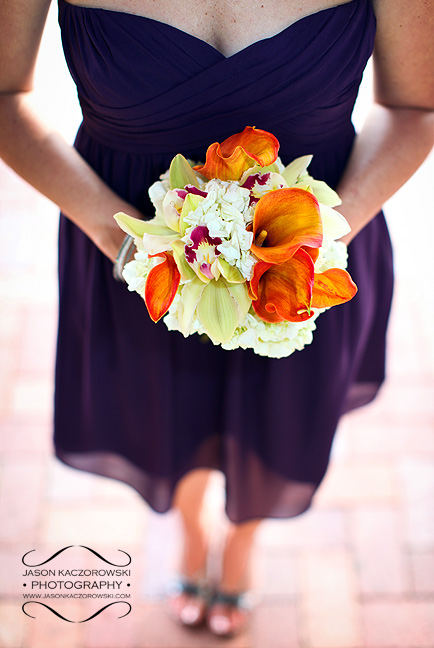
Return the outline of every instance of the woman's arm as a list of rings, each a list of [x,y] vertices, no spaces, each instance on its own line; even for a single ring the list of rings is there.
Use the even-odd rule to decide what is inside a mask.
[[[114,193],[99,177],[78,153],[63,140],[60,135],[43,123],[32,107],[31,94],[35,62],[49,6],[51,0],[0,0],[0,155],[18,174],[58,205],[65,214],[86,233],[110,259],[114,260],[124,235],[113,220],[113,214],[121,210],[140,218],[140,213]]]
[[[356,141],[347,167],[338,187],[338,192],[343,201],[338,210],[348,219],[353,231],[343,239],[347,244],[378,212],[382,206],[413,174],[430,152],[434,144],[434,23],[434,3],[426,0],[373,0],[377,21],[377,31],[374,51],[375,103]]]

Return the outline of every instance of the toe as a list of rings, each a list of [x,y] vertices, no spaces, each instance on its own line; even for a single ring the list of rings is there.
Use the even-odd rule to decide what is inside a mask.
[[[246,627],[248,618],[247,611],[242,610],[233,606],[228,605],[216,604],[208,616],[208,627],[210,631],[219,636],[229,636],[233,634],[241,632]]]

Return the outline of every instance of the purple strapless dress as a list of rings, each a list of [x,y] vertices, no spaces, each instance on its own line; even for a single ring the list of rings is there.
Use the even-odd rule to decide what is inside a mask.
[[[177,480],[196,467],[219,468],[226,476],[227,514],[235,522],[257,517],[290,517],[306,511],[327,469],[332,441],[341,413],[371,401],[384,378],[385,335],[392,292],[392,252],[384,219],[381,213],[350,244],[350,271],[360,290],[353,300],[320,316],[312,345],[284,359],[267,359],[245,350],[227,352],[196,336],[187,338],[151,321],[140,297],[112,278],[112,265],[80,230],[62,216],[60,227],[60,313],[55,400],[55,445],[57,457],[72,466],[125,481],[135,488],[157,512],[169,510]],[[153,214],[146,192],[178,152],[197,160],[204,159],[207,146],[251,125],[273,132],[280,141],[282,162],[287,163],[297,156],[314,153],[311,174],[336,187],[355,139],[351,115],[362,74],[373,47],[376,21],[370,0],[357,0],[305,17],[271,38],[261,40],[227,58],[207,43],[176,28],[149,18],[107,10],[78,7],[59,0],[59,15],[65,55],[77,88],[84,116],[75,147],[113,189],[151,218]]]

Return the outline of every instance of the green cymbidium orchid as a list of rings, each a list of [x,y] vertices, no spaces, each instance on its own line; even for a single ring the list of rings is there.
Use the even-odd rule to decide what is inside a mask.
[[[197,316],[210,338],[217,343],[227,342],[231,339],[236,328],[242,324],[251,306],[251,301],[249,297],[246,283],[232,284],[222,277],[218,280],[212,280],[206,284],[196,277],[182,287],[182,299],[178,308],[178,317],[182,333],[186,336],[190,333],[193,320]]]

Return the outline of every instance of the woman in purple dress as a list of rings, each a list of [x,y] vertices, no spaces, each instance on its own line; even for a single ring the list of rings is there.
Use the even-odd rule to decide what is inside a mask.
[[[248,586],[248,558],[256,529],[262,518],[296,516],[307,510],[327,468],[333,437],[340,415],[373,399],[384,377],[385,336],[392,292],[391,246],[380,206],[410,177],[430,151],[433,141],[434,8],[423,0],[240,0],[70,0],[59,0],[59,17],[66,59],[77,87],[84,118],[73,149],[41,123],[29,102],[35,60],[50,0],[0,0],[0,151],[8,164],[61,208],[59,273],[60,293],[55,406],[55,455],[71,466],[123,480],[133,486],[157,512],[177,508],[184,523],[185,537],[179,592],[170,602],[171,614],[182,623],[195,626],[206,618],[211,631],[224,636],[239,629],[247,618],[240,595]],[[120,210],[143,219],[153,217],[146,189],[165,171],[176,152],[200,161],[208,147],[249,125],[273,132],[281,143],[280,155],[284,164],[301,155],[314,154],[311,173],[337,189],[343,201],[340,209],[353,228],[348,237],[350,271],[360,290],[353,300],[320,316],[312,345],[282,360],[258,357],[250,351],[227,352],[194,336],[187,339],[151,322],[140,298],[112,277],[112,267],[124,236],[111,216]],[[211,599],[205,598],[207,535],[201,521],[204,493],[212,470],[223,471],[226,481],[226,512],[230,522],[223,552],[221,576]],[[376,101],[361,133],[356,138],[350,117],[364,68],[374,48]]]

